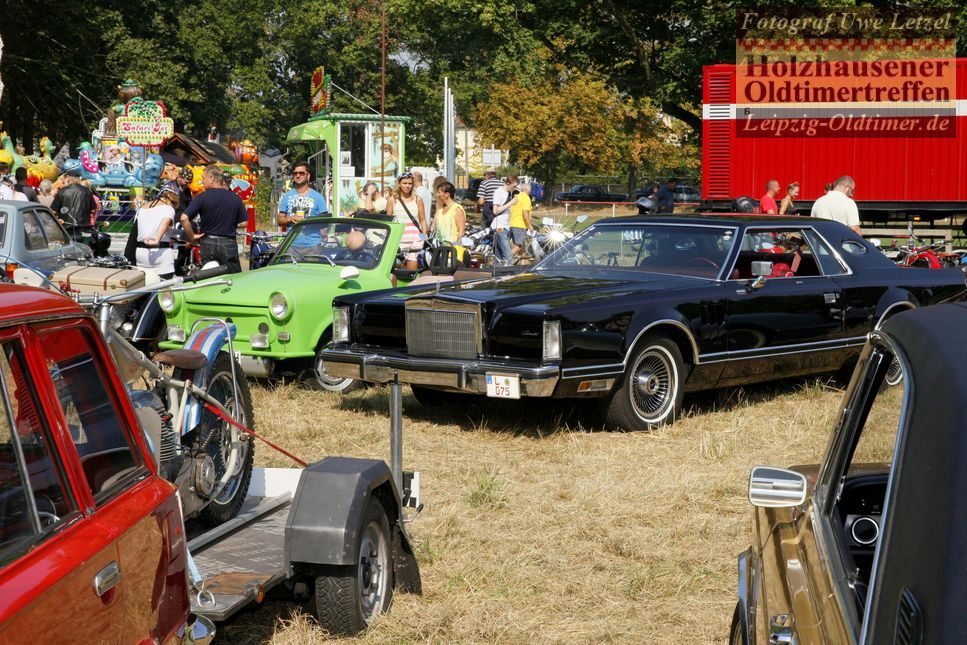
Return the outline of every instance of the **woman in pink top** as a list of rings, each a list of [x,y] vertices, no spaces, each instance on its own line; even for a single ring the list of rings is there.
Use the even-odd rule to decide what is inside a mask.
[[[397,186],[388,200],[386,210],[393,215],[394,221],[406,225],[400,244],[400,249],[405,255],[404,269],[418,270],[418,256],[423,247],[427,228],[423,200],[417,197],[414,192],[414,179],[412,173],[405,172],[399,176]]]

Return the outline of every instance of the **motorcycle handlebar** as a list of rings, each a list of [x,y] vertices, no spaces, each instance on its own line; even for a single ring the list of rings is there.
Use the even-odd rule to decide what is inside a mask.
[[[229,273],[229,267],[226,265],[220,265],[209,269],[196,269],[189,272],[183,279],[187,282],[198,282],[198,281],[223,275]]]

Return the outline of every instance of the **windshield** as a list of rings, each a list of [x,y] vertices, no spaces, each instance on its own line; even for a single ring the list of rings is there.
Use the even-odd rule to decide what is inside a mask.
[[[597,270],[613,270],[682,275],[717,279],[736,237],[735,227],[640,223],[595,225],[573,238],[535,267],[539,271],[544,271],[587,266],[593,266]]]
[[[326,219],[318,222],[309,221],[293,228],[282,243],[270,264],[274,265],[292,263],[321,264],[336,266],[353,266],[363,269],[372,269],[377,266],[383,253],[390,230],[386,225],[376,223],[348,220],[335,221]]]

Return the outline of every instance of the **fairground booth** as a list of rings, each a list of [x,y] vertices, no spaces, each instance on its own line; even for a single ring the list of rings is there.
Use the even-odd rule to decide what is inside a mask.
[[[338,215],[349,215],[361,207],[360,193],[367,182],[374,182],[381,191],[384,186],[395,186],[397,176],[405,169],[405,126],[411,119],[407,117],[372,114],[335,113],[329,111],[331,79],[320,67],[313,74],[311,116],[308,121],[289,129],[286,144],[300,144],[308,146],[310,152],[308,160],[321,189],[327,177],[331,179],[331,187],[324,192],[330,205],[331,212]]]

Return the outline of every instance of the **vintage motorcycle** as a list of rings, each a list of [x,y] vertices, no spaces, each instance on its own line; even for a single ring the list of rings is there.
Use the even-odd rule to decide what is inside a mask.
[[[194,288],[183,284],[223,275],[228,267],[219,266],[209,270],[200,270],[137,290],[106,296],[78,296],[76,300],[94,314],[126,382],[130,396],[158,462],[159,473],[178,487],[185,518],[195,518],[211,527],[223,523],[237,515],[246,496],[253,466],[254,442],[243,429],[251,429],[255,425],[251,397],[232,350],[235,326],[220,319],[202,319],[191,331],[183,349],[161,352],[150,359],[116,331],[111,323],[113,304],[140,295],[161,293],[160,298],[174,298],[174,292]],[[231,280],[214,280],[205,285],[231,284]]]
[[[118,304],[147,295],[173,299],[175,292],[197,287],[185,285],[225,274],[228,267],[218,266],[211,269],[194,270],[184,277],[178,277],[141,288],[109,295],[85,295],[62,290],[39,271],[24,267],[18,268],[14,277],[15,282],[37,286],[49,285],[75,300],[94,315],[116,362],[153,453],[156,457],[159,474],[178,487],[185,519],[194,518],[207,525],[214,526],[228,521],[237,515],[245,499],[253,470],[254,442],[249,435],[254,424],[253,406],[247,384],[235,359],[232,343],[236,330],[232,324],[220,319],[200,319],[188,333],[184,349],[161,352],[150,358],[120,334],[113,321],[113,309]],[[211,280],[200,286],[231,285],[231,280]]]

